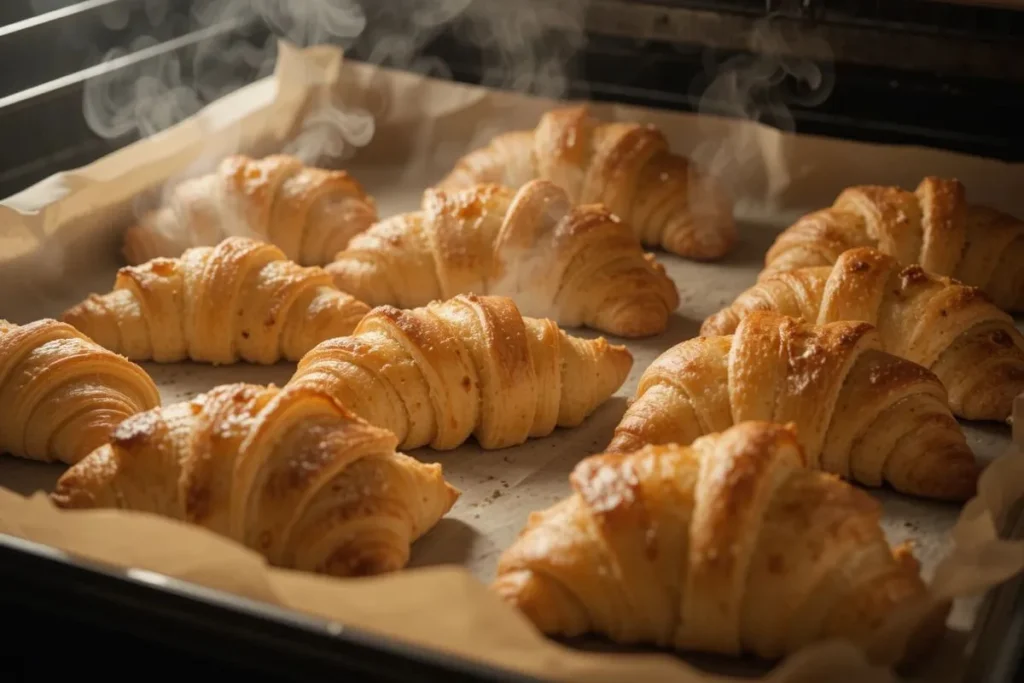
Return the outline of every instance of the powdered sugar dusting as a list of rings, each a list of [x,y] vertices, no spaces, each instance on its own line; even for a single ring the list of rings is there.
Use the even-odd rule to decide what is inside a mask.
[[[618,468],[608,465],[602,465],[593,470],[587,482],[586,496],[589,506],[596,512],[607,512],[634,502],[636,498],[635,489],[639,484],[636,474],[631,468],[626,467]]]

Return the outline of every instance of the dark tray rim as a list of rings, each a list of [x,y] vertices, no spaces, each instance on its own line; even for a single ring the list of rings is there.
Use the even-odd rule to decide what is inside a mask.
[[[314,616],[294,610],[147,571],[124,568],[69,554],[52,547],[0,532],[0,578],[5,600],[36,608],[66,611],[76,605],[76,616],[114,628],[138,633],[158,625],[160,640],[193,653],[243,661],[247,665],[278,672],[300,680],[317,680],[340,672],[373,676],[374,680],[431,682],[442,681],[540,683],[540,679]]]
[[[73,555],[56,548],[0,532],[0,580],[6,600],[59,613],[73,606],[110,628],[140,632],[158,625],[161,640],[193,652],[236,661],[289,675],[297,680],[317,680],[343,672],[390,681],[413,681],[542,683],[538,678],[289,609],[149,571],[121,567]],[[1021,673],[1024,654],[1024,572],[988,590],[967,645],[967,662],[960,680],[975,683],[1010,683]],[[1024,497],[1015,503],[1001,524],[1001,538],[1024,539]],[[386,671],[387,678],[375,678]]]

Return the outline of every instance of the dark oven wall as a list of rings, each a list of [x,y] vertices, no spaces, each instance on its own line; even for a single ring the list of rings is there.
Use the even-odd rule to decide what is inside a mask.
[[[252,0],[3,0],[0,9],[0,197],[8,196],[59,170],[77,167],[193,112],[208,101],[271,71],[276,34],[300,43],[321,40],[342,44],[352,58],[464,81],[565,97],[588,97],[751,118],[799,132],[891,143],[926,145],[1017,161],[1024,160],[1024,138],[1015,130],[1024,116],[1024,11],[933,0],[385,0]]]

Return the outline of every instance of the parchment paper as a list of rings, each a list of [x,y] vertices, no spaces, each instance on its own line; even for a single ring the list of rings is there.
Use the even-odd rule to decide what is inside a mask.
[[[39,492],[49,490],[63,468],[0,455],[0,531],[115,564],[160,572],[537,675],[558,680],[698,680],[695,670],[671,655],[583,652],[604,647],[591,641],[566,648],[541,638],[523,618],[486,593],[499,553],[511,543],[530,511],[545,507],[569,493],[567,475],[582,457],[600,451],[608,442],[642,371],[663,350],[696,334],[701,321],[753,283],[775,231],[804,211],[827,205],[843,187],[860,181],[913,186],[926,174],[959,176],[967,185],[971,199],[1024,215],[1022,167],[938,151],[876,146],[786,134],[754,124],[612,105],[595,105],[598,116],[654,122],[665,131],[678,151],[691,154],[725,176],[740,205],[742,247],[719,264],[697,264],[659,253],[681,293],[682,303],[663,336],[628,343],[636,362],[626,385],[582,426],[510,449],[486,452],[471,444],[447,453],[417,450],[416,457],[442,463],[448,479],[464,493],[452,512],[414,546],[410,569],[393,576],[345,581],[269,569],[252,552],[198,529],[133,512],[57,512]],[[275,76],[228,97],[188,122],[81,169],[57,176],[0,204],[0,316],[20,323],[59,312],[92,291],[107,291],[120,264],[119,240],[140,196],[209,166],[230,151],[264,152],[280,148],[301,130],[301,118],[324,97],[375,115],[377,134],[344,165],[376,196],[383,216],[417,207],[423,188],[441,178],[460,154],[508,128],[532,128],[550,101],[449,83],[342,61],[339,53],[329,47],[299,51],[284,45]],[[982,482],[979,498],[963,509],[875,491],[884,507],[886,532],[892,542],[912,539],[937,597],[960,597],[950,618],[951,643],[918,674],[925,680],[952,680],[980,592],[1024,567],[1024,543],[996,540],[995,526],[1008,505],[1024,494],[1024,458],[1011,453],[990,468]],[[215,367],[144,364],[159,385],[165,405],[227,382],[285,383],[294,365]],[[887,680],[846,644],[830,643],[807,650],[774,669],[769,680]],[[965,430],[978,457],[991,461],[1011,450],[1008,426],[967,424]],[[685,659],[703,669],[742,675],[763,671],[764,664],[693,655]]]

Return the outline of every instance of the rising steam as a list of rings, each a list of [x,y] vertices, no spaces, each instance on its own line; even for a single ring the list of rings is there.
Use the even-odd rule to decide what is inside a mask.
[[[802,28],[798,33],[791,23],[782,23],[769,16],[757,23],[748,40],[750,54],[741,54],[718,64],[706,64],[706,74],[694,83],[695,94],[699,96],[698,113],[750,120],[768,124],[787,132],[794,132],[796,128],[790,105],[815,106],[823,103],[831,94],[835,84],[834,61],[829,43],[811,29]],[[791,171],[783,137],[762,135],[755,127],[734,127],[727,137],[707,140],[693,152],[694,159],[712,174],[743,190],[742,204],[751,204],[754,211],[772,210],[777,199],[792,182]],[[764,178],[768,183],[760,188],[753,178]],[[737,212],[744,213],[745,207],[740,205]]]
[[[444,31],[454,29],[462,42],[478,45],[493,61],[484,64],[483,84],[561,97],[569,87],[564,66],[583,44],[585,0],[563,0],[550,9],[537,4],[525,11],[519,3],[475,2],[471,0],[206,0],[185,8],[168,0],[143,0],[133,5],[117,3],[103,9],[105,25],[114,31],[131,25],[130,12],[141,12],[154,34],[135,38],[131,44],[103,56],[115,69],[86,83],[82,108],[89,127],[104,139],[153,136],[191,116],[216,99],[273,72],[280,38],[298,46],[332,44],[347,48],[357,40],[370,47],[364,61],[447,79],[453,75],[447,63],[426,55],[428,45]],[[221,233],[258,237],[238,209],[219,200],[210,205],[218,187],[210,174],[227,153],[242,151],[231,130],[218,132],[217,140],[182,172],[167,180],[158,194],[135,197],[135,215],[154,241],[174,253],[216,237],[213,233],[202,237],[190,228],[188,204],[206,202],[206,211],[215,211]],[[388,111],[370,111],[343,100],[341,94],[321,92],[306,112],[298,132],[282,151],[310,165],[336,167],[375,137],[377,119]],[[432,121],[417,122],[409,155],[399,180],[419,175],[438,157]],[[467,133],[466,143],[477,144],[501,129],[481,127]],[[169,33],[182,49],[163,50]],[[270,35],[260,44],[252,36],[265,35]]]
[[[134,59],[141,51],[154,50],[161,43],[153,36],[140,36],[125,48],[112,49],[103,59],[125,63],[85,84],[83,111],[89,128],[106,139],[151,136],[195,114],[206,104],[273,71],[279,38],[301,46],[329,43],[347,47],[359,38],[371,48],[364,61],[449,79],[453,72],[442,60],[425,55],[427,45],[444,31],[455,27],[460,40],[483,47],[494,60],[484,65],[483,84],[560,97],[566,92],[565,63],[582,47],[585,0],[564,0],[553,7],[525,13],[517,3],[474,2],[470,0],[397,0],[386,2],[346,0],[206,0],[184,10],[169,0],[143,0],[139,3],[154,34],[165,33],[167,25],[177,28],[176,35],[194,36],[186,49],[162,52],[148,59]],[[374,138],[376,113],[330,97],[314,104],[295,139],[283,150],[309,164],[336,165]],[[185,178],[210,172],[231,142],[218,141],[218,158],[198,159],[182,176],[171,179],[163,197]],[[415,138],[426,146],[416,150],[407,172],[413,173],[431,157],[429,121]],[[103,17],[108,27],[115,30],[129,25],[128,7],[116,2]],[[273,32],[262,45],[239,37],[251,26],[269,27]],[[154,204],[144,197],[136,208],[140,215]],[[474,143],[494,131],[474,130]],[[558,30],[553,39],[549,34],[550,26]]]
[[[372,47],[365,61],[450,79],[451,70],[443,61],[424,55],[424,48],[444,30],[455,26],[461,40],[483,47],[493,61],[484,64],[483,84],[559,97],[569,88],[564,66],[583,45],[585,0],[565,0],[552,6],[535,5],[536,11],[525,12],[517,3],[481,3],[470,0],[435,0],[383,2],[347,0],[206,0],[183,12],[168,0],[144,0],[140,3],[155,34],[165,23],[185,27],[198,38],[189,50],[172,51],[119,68],[86,82],[83,109],[88,126],[99,136],[110,139],[135,134],[148,137],[194,114],[204,105],[274,70],[278,38],[301,46],[329,43],[347,47],[361,37]],[[337,157],[345,147],[366,145],[374,128],[367,111],[349,112],[342,102],[332,102],[312,116],[317,139],[323,139],[325,130],[334,129],[333,137],[324,142],[329,156]],[[104,56],[104,61],[122,60],[160,44],[154,36],[140,36],[126,48],[116,48]],[[274,32],[261,46],[239,38],[238,31],[253,25],[267,26]],[[127,25],[129,9],[118,3],[103,15],[107,27],[117,29]]]
[[[170,0],[141,0],[142,9],[155,34],[166,24],[190,29],[184,33],[203,37],[186,50],[163,52],[151,59],[139,60],[86,83],[83,110],[90,128],[104,138],[153,135],[196,113],[206,104],[273,71],[279,37],[298,45],[332,43],[346,48],[357,40],[370,47],[364,61],[441,78],[452,78],[451,66],[426,54],[428,45],[445,30],[454,30],[461,41],[483,48],[483,85],[561,98],[571,86],[568,66],[586,43],[585,17],[589,0],[563,0],[549,3],[479,2],[472,0],[302,0],[205,0],[184,11]],[[787,25],[768,18],[757,25],[748,40],[752,54],[708,64],[704,76],[695,84],[699,113],[762,121],[791,132],[795,128],[789,105],[821,103],[830,95],[834,82],[829,45],[813,32],[787,33]],[[778,137],[761,135],[752,127],[738,127],[726,136],[711,135],[691,153],[698,164],[764,208],[792,182],[783,144]],[[373,140],[380,111],[371,112],[331,96],[313,106],[295,139],[283,150],[310,164],[336,165]],[[402,174],[418,175],[439,152],[430,121],[424,121],[410,138],[411,156]],[[155,37],[145,36],[105,56],[109,60],[124,60],[159,44]],[[500,121],[491,121],[466,132],[465,146],[477,146],[502,129]],[[269,26],[274,33],[261,45],[238,37],[252,25]],[[112,29],[128,25],[125,5],[116,2],[105,20]],[[224,152],[221,144],[216,158],[197,160],[184,176],[209,172]],[[814,58],[792,58],[794,45]],[[789,87],[785,97],[780,95],[780,83]]]
[[[154,34],[168,24],[185,28],[182,49],[163,51],[150,59],[141,59],[86,82],[82,107],[87,123],[96,134],[107,139],[130,135],[151,136],[193,115],[209,102],[272,72],[276,59],[278,37],[299,45],[330,43],[347,45],[364,31],[367,16],[354,0],[306,0],[300,3],[283,0],[206,0],[184,11],[168,0],[144,0],[140,3]],[[367,144],[365,117],[356,111],[357,122],[348,122],[343,107],[327,113],[317,112],[313,127],[320,132],[328,125],[335,125],[334,134],[325,146],[334,155],[340,154],[345,144]],[[104,56],[105,63],[123,59],[160,44],[155,37],[146,35],[135,38],[127,48],[116,48]],[[239,32],[260,23],[275,31],[261,45],[239,38]],[[125,26],[129,9],[119,3],[102,17],[110,29]],[[345,137],[354,130],[357,134],[351,139]]]

